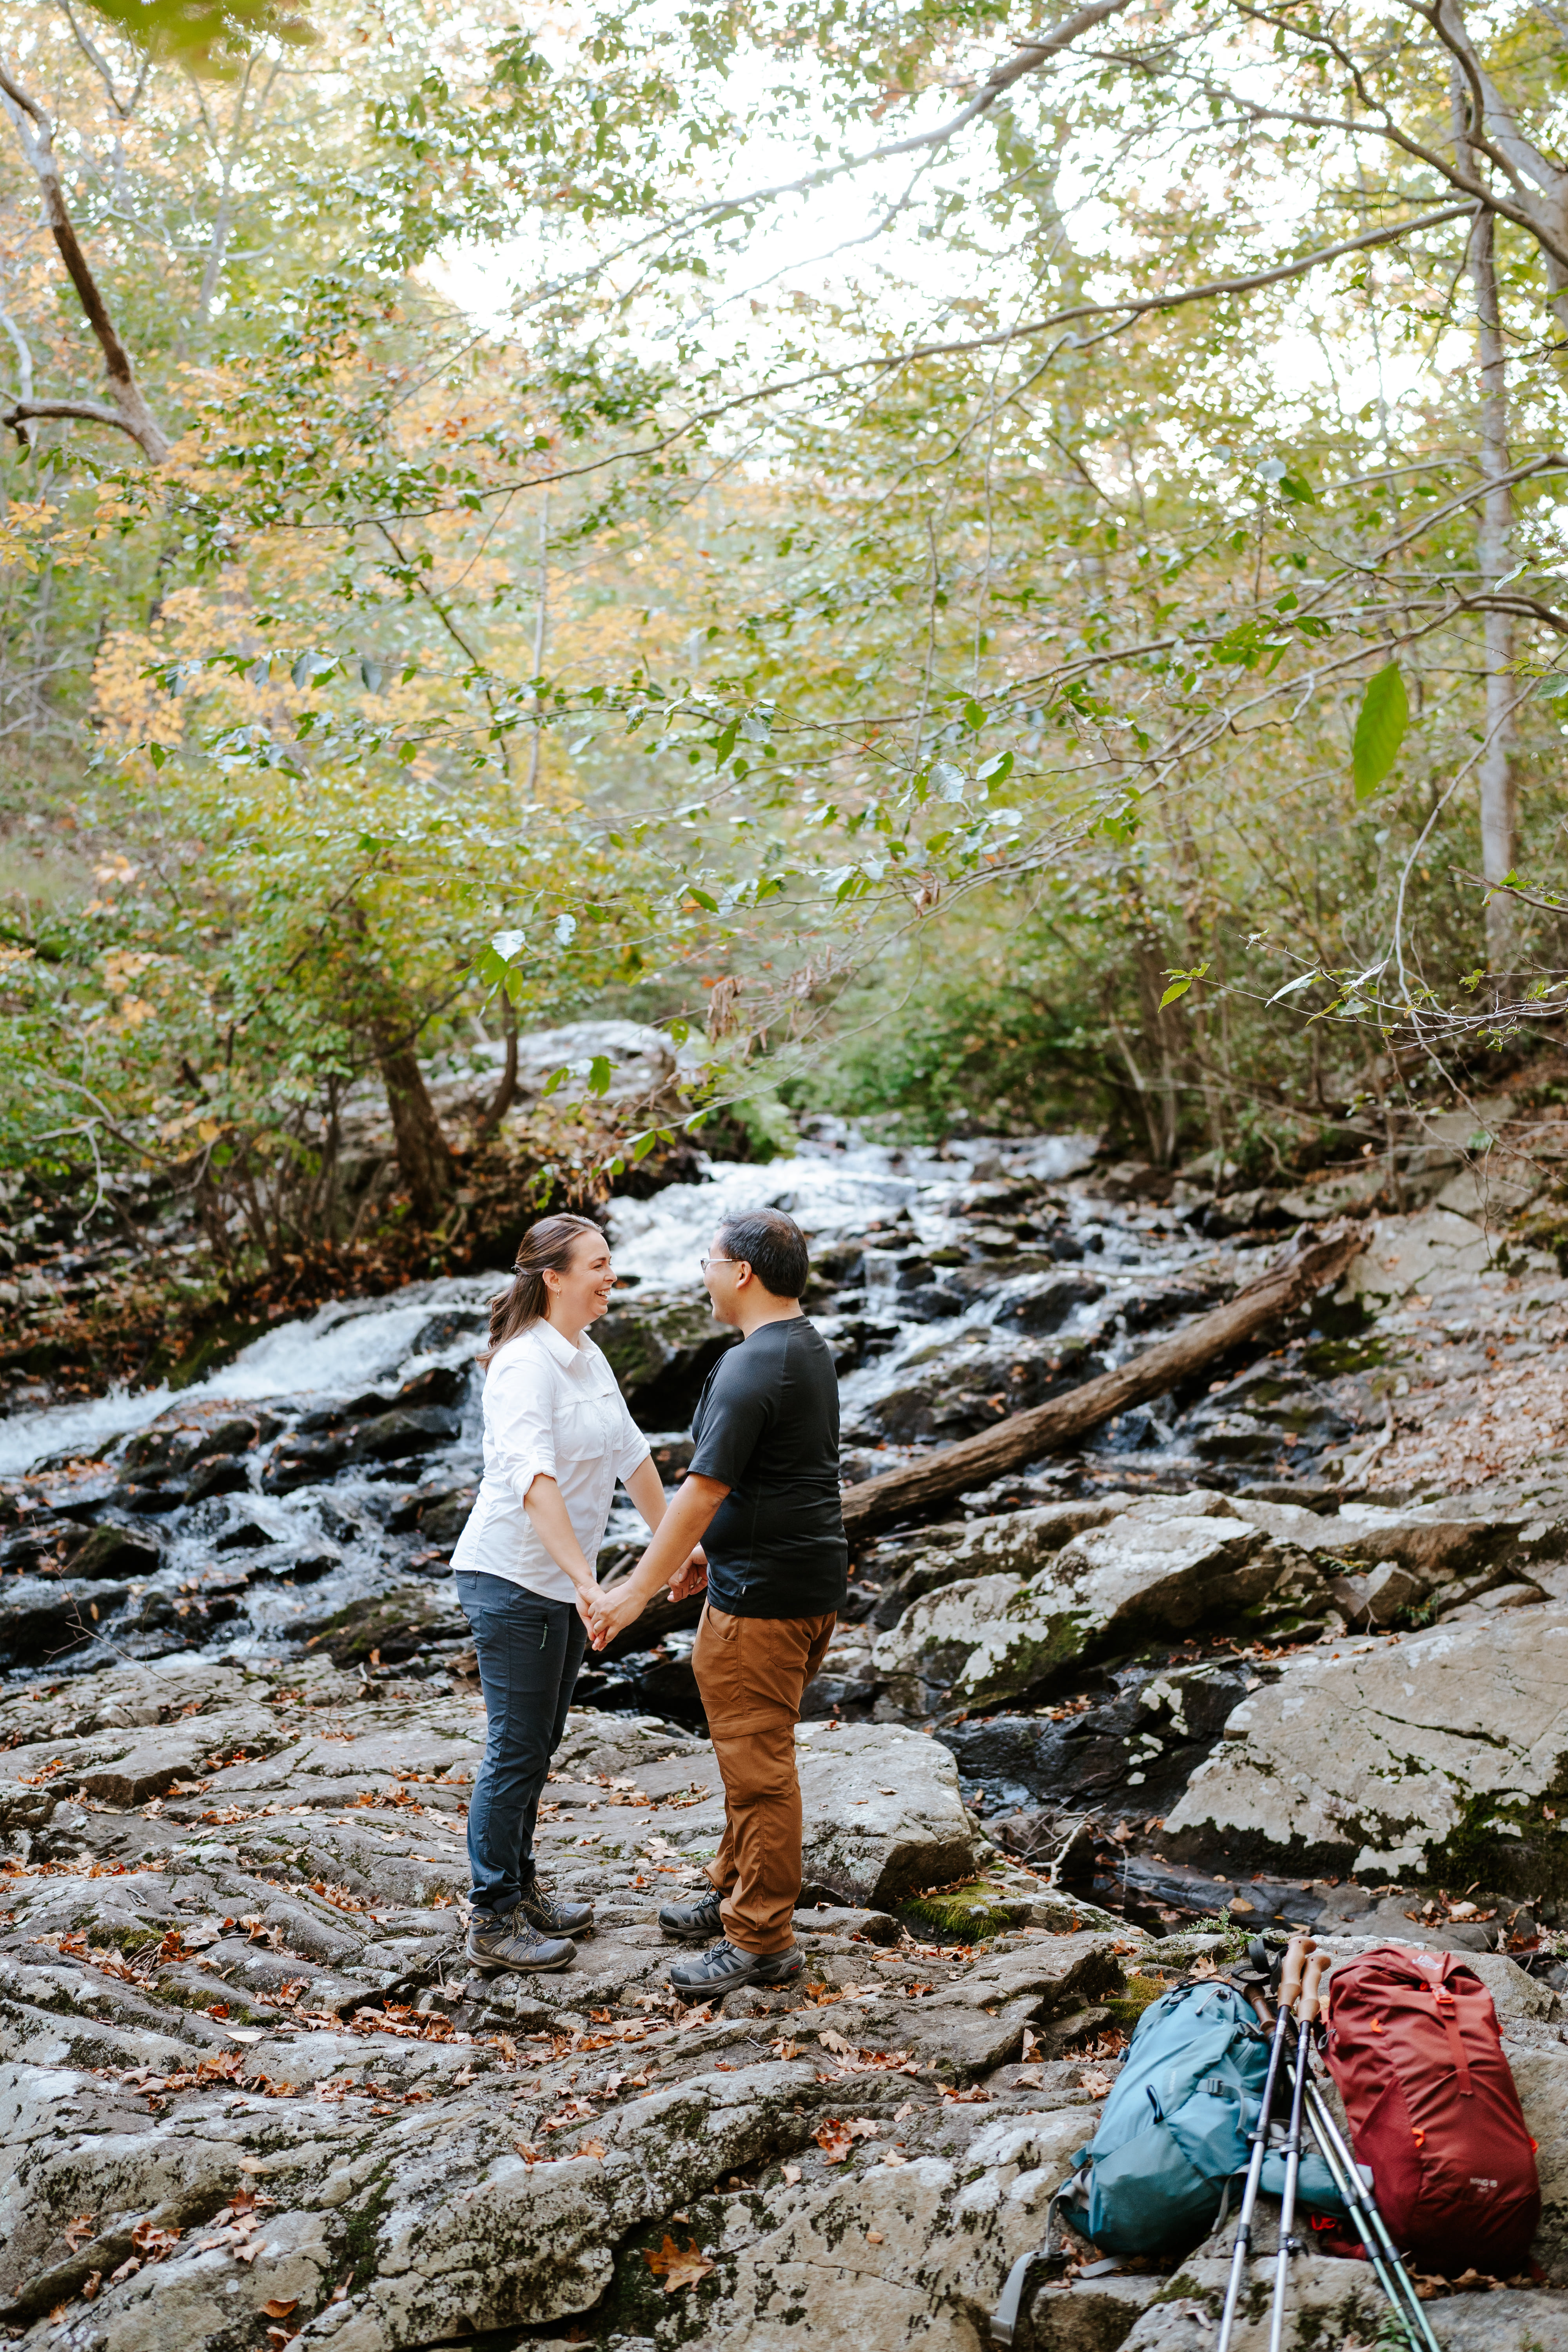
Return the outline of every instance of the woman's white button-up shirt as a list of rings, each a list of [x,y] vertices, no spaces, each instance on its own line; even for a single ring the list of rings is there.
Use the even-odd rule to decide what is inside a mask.
[[[627,1479],[650,1454],[648,1443],[634,1424],[606,1358],[585,1333],[576,1348],[542,1318],[500,1347],[488,1367],[483,1392],[483,1481],[452,1557],[453,1573],[485,1573],[502,1578],[554,1601],[575,1601],[572,1580],[553,1561],[525,1513],[524,1499],[534,1478],[542,1474],[554,1478],[585,1558],[592,1565],[602,1544],[617,1478]]]

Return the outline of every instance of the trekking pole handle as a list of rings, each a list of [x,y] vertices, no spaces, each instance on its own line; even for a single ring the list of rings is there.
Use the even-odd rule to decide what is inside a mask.
[[[1310,1936],[1302,1935],[1290,1938],[1283,1960],[1279,1996],[1279,2006],[1282,2009],[1293,2009],[1301,1993],[1303,1972],[1308,1955],[1315,1948]]]
[[[1314,1950],[1306,1962],[1297,2013],[1299,2023],[1303,2030],[1310,2029],[1326,2004],[1320,1993],[1321,1981],[1331,1965],[1328,1955]]]

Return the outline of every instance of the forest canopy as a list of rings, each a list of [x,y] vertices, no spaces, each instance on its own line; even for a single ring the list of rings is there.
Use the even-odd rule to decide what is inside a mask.
[[[784,1113],[832,1108],[915,1135],[1108,1118],[1156,1163],[1300,1155],[1447,1093],[1480,1059],[1558,1035],[1568,971],[1560,910],[1568,239],[1563,25],[1555,6],[1109,0],[1006,16],[982,6],[605,6],[495,21],[408,1],[292,9],[19,0],[0,51],[4,897],[0,897],[0,1152],[8,1170],[105,1196],[122,1170],[189,1195],[226,1280],[362,1236],[386,1214],[449,1238],[515,1097],[518,1034],[610,1011],[662,1026],[684,1076],[610,1103],[603,1065],[556,1074],[528,1129],[538,1199],[637,1168],[708,1115],[764,1149]],[[367,1097],[384,1104],[394,1148],[376,1202],[348,1167],[345,1122]]]

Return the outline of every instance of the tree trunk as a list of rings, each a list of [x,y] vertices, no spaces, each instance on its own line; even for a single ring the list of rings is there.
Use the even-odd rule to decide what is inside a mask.
[[[1506,478],[1510,465],[1507,370],[1495,261],[1494,216],[1483,210],[1471,226],[1466,260],[1475,296],[1482,475],[1489,485],[1479,512],[1477,541],[1478,566],[1483,591],[1489,591],[1512,570],[1513,498]],[[1519,692],[1512,674],[1512,618],[1504,611],[1488,610],[1483,618],[1486,683],[1484,740],[1479,766],[1482,872],[1488,883],[1500,884],[1513,872],[1517,862],[1517,782],[1513,761],[1513,707]],[[1515,902],[1504,892],[1493,897],[1486,911],[1488,967],[1495,976],[1510,971],[1515,956]],[[1455,146],[1460,163],[1473,173],[1478,164],[1468,133],[1464,89],[1456,71],[1454,104]]]
[[[1365,1234],[1359,1230],[1329,1240],[1312,1239],[1297,1247],[1229,1302],[1116,1370],[1080,1386],[1064,1397],[1010,1417],[991,1430],[871,1481],[847,1489],[842,1496],[846,1528],[852,1542],[889,1521],[989,1481],[1001,1474],[1068,1445],[1116,1413],[1157,1396],[1263,1331],[1289,1311],[1337,1280],[1364,1245]]]
[[[377,1059],[386,1093],[400,1176],[408,1192],[416,1215],[422,1224],[434,1224],[455,1187],[456,1171],[453,1156],[426,1089],[410,1031],[384,1020],[376,1022],[374,1033]]]
[[[505,1049],[503,1067],[495,1093],[474,1129],[474,1144],[477,1149],[496,1132],[516,1097],[519,1062],[518,1033],[515,1009],[503,986],[500,996]]]

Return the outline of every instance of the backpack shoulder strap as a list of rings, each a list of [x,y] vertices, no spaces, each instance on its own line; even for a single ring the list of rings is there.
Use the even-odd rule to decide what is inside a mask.
[[[1019,2256],[1013,2264],[990,2322],[990,2335],[995,2345],[1010,2352],[1030,2282],[1037,2267],[1048,2265],[1061,2259],[1061,2251],[1056,2242],[1057,2210],[1081,2179],[1081,2171],[1075,2170],[1053,2195],[1047,2207],[1046,2234],[1041,2245]]]

